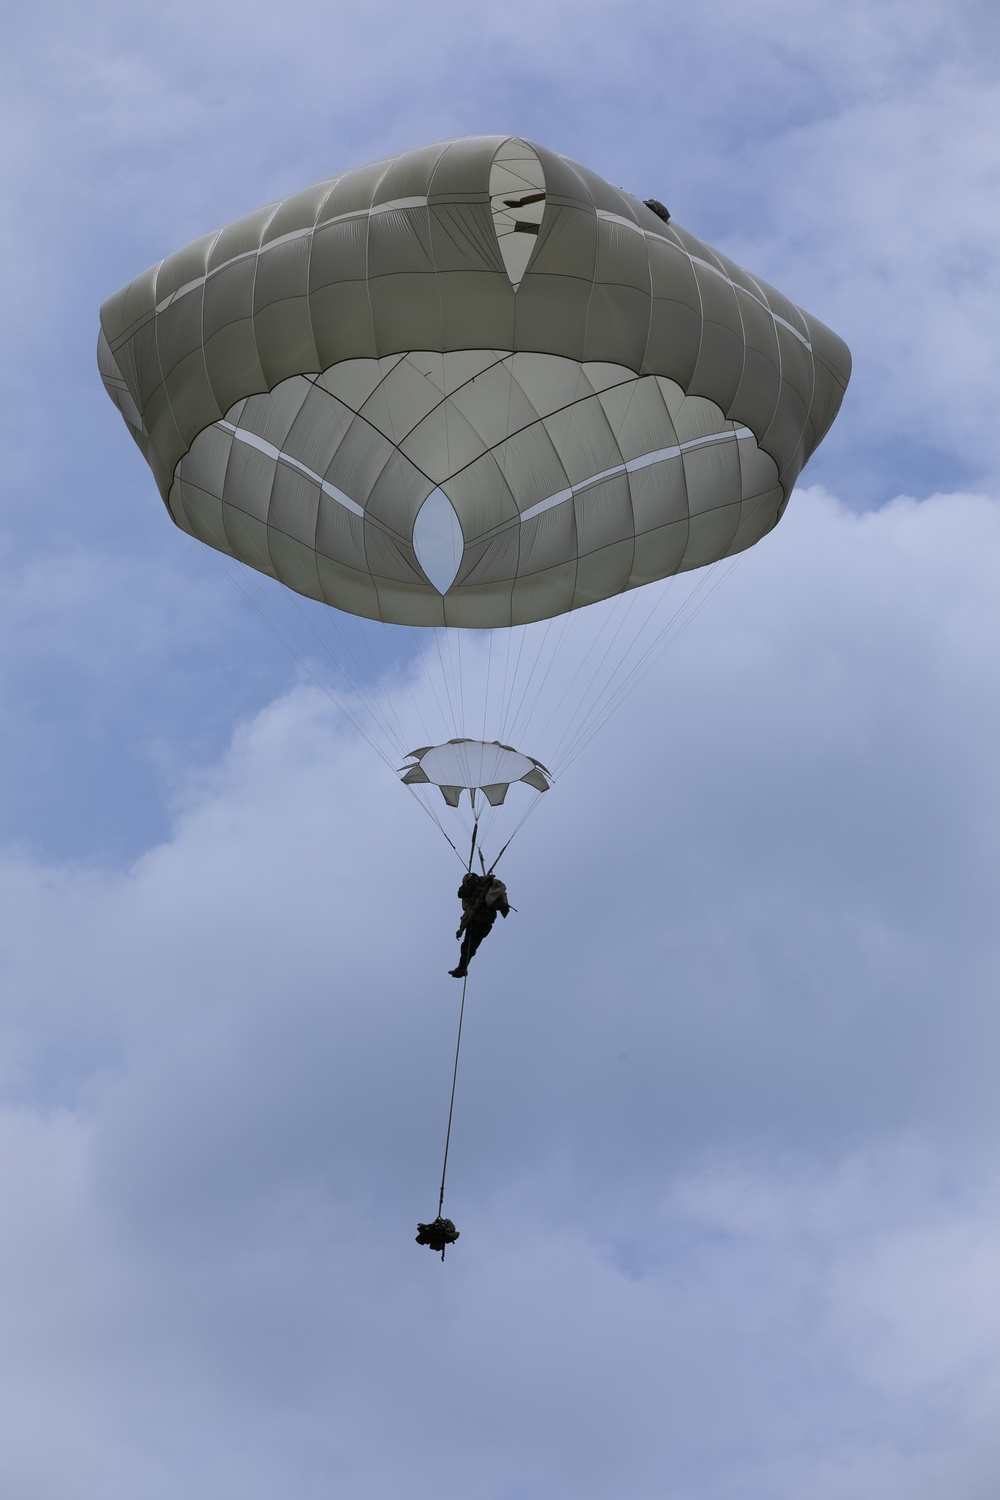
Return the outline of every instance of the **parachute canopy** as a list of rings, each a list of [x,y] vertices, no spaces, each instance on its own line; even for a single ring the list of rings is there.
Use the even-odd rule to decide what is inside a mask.
[[[408,758],[414,763],[400,771],[402,782],[411,786],[430,783],[439,787],[447,804],[457,808],[462,790],[469,790],[471,803],[475,806],[475,793],[481,790],[492,807],[503,805],[511,783],[522,782],[539,793],[550,789],[549,773],[539,761],[497,741],[486,742],[467,738],[455,738],[442,745],[430,746],[409,752]]]
[[[544,619],[742,551],[775,526],[803,465],[836,415],[850,374],[849,350],[827,327],[649,206],[560,155],[519,139],[495,136],[441,142],[335,176],[247,216],[169,256],[110,298],[102,309],[98,359],[105,383],[153,471],[172,518],[186,531],[303,594],[362,616],[403,625],[496,628]]]

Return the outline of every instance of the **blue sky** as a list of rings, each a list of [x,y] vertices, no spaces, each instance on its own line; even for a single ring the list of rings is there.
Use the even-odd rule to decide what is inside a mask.
[[[6,23],[1,116],[3,314],[0,819],[0,1175],[7,1207],[0,1235],[0,1489],[49,1500],[438,1495],[442,1480],[472,1500],[927,1500],[992,1498],[1000,1465],[1000,1165],[997,1092],[998,625],[1000,28],[994,6],[956,3],[457,4],[124,5],[27,7]],[[453,1031],[454,857],[196,544],[173,528],[96,372],[97,308],[123,281],[198,234],[331,172],[451,134],[515,132],[567,153],[672,214],[826,321],[851,344],[856,370],[841,414],[774,533],[753,551],[547,800],[508,857],[514,916],[477,958],[448,1197],[464,1238],[444,1266],[412,1245],[415,1222],[433,1212]]]

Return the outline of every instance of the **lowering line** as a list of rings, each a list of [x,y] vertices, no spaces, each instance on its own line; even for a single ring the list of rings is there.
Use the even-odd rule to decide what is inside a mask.
[[[464,977],[457,1034],[446,1136],[438,1205],[438,1218],[442,1215],[454,1106],[465,1003],[468,978],[467,973]],[[442,1260],[445,1253],[442,1249]]]
[[[443,1217],[443,1206],[454,1106],[467,984],[467,973],[464,977],[455,1053],[441,1181],[436,1219],[430,1224],[418,1223],[417,1243],[439,1252],[443,1263],[447,1246],[454,1243],[460,1236],[452,1221]]]

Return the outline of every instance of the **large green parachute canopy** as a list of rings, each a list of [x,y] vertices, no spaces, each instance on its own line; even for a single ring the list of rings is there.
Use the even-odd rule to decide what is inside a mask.
[[[830,329],[647,205],[555,152],[519,139],[495,136],[441,142],[327,179],[178,250],[110,298],[102,308],[99,362],[106,386],[150,465],[171,515],[179,527],[302,594],[362,616],[402,625],[498,628],[544,619],[742,551],[775,526],[801,469],[837,414],[850,373],[850,352]]]

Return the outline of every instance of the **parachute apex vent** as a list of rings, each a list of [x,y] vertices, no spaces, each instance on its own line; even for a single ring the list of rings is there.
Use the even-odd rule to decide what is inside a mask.
[[[535,147],[522,140],[513,138],[504,142],[496,152],[491,168],[489,186],[493,224],[506,271],[514,291],[518,289],[537,244],[545,208],[546,196],[544,169]]]

